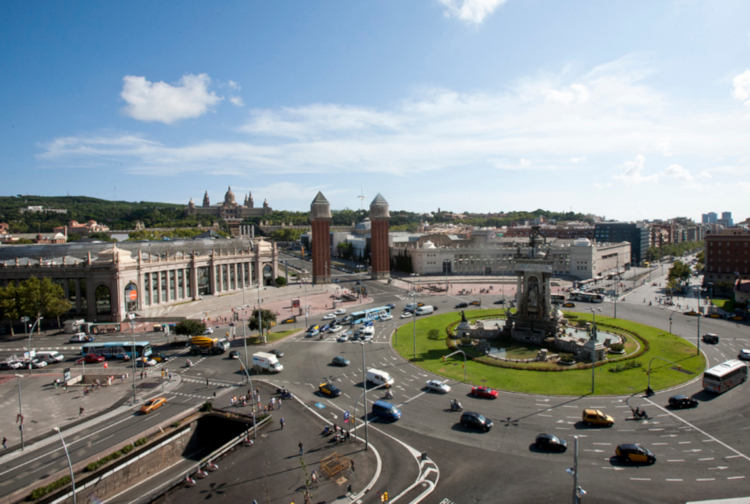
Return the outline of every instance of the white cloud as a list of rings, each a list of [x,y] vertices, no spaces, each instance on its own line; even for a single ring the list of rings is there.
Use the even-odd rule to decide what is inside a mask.
[[[572,164],[574,164],[585,163],[587,160],[586,156],[580,156],[582,157],[578,157],[570,158],[569,162]]]
[[[667,167],[663,173],[664,176],[674,178],[687,182],[692,181],[694,178],[688,170],[677,164],[674,164]]]
[[[734,88],[733,95],[747,106],[750,106],[750,68],[734,78],[733,81]]]
[[[585,85],[573,84],[563,90],[549,89],[544,92],[547,100],[564,104],[577,103],[583,103],[589,100],[589,92]]]
[[[446,17],[452,17],[476,25],[481,24],[487,16],[488,16],[507,0],[438,0],[442,5],[446,7],[445,13]]]
[[[237,96],[231,96],[229,99],[232,104],[238,107],[242,107],[244,106],[244,102],[241,97]]]
[[[613,178],[627,185],[636,185],[644,183],[656,183],[658,180],[658,174],[647,176],[642,175],[644,169],[645,157],[641,155],[637,155],[634,161],[625,162],[623,166],[625,169],[623,173],[613,176]]]
[[[171,85],[164,82],[149,82],[145,77],[128,75],[123,78],[124,82],[121,96],[128,104],[122,111],[127,115],[138,120],[148,122],[161,122],[168,124],[184,119],[198,117],[204,114],[223,99],[212,92],[208,92],[207,88],[211,81],[210,77],[206,74],[193,75],[189,74],[182,76],[177,85]]]
[[[525,167],[527,167],[531,165],[531,161],[527,159],[523,158],[521,158],[520,161],[520,166]]]
[[[236,82],[231,80],[229,80],[227,84],[228,87],[234,90],[238,90],[237,91],[241,90],[241,89],[240,85]]]
[[[750,182],[739,182],[738,185],[743,191],[749,193],[750,195]]]

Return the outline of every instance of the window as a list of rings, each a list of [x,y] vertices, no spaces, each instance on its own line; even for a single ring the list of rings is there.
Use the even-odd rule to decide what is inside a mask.
[[[181,270],[177,270],[177,295],[179,299],[185,298],[184,297],[183,278],[184,274],[184,270],[180,269]]]
[[[96,314],[111,314],[111,298],[110,291],[109,287],[103,285],[99,285],[95,291],[95,296]]]
[[[150,305],[151,296],[150,289],[150,275],[151,274],[148,273],[144,274],[144,302],[146,306]]]
[[[158,283],[158,273],[152,273],[152,303],[156,304],[160,302],[159,298]]]
[[[168,301],[167,294],[167,272],[162,270],[161,275],[161,302],[166,302]]]
[[[189,269],[185,270],[185,287],[186,297],[190,297],[192,295],[191,292],[191,272]]]
[[[176,300],[175,299],[175,272],[174,270],[170,270],[168,274],[169,274],[169,299],[172,301]]]

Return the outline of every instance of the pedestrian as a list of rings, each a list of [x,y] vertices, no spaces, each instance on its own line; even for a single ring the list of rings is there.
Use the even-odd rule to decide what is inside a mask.
[[[355,471],[355,467],[354,460],[351,460],[350,463],[350,468],[352,473],[356,472]]]
[[[299,445],[300,452],[299,450],[299,454],[301,457],[304,453],[303,446],[303,444],[300,440],[298,447]]]
[[[172,374],[170,371],[168,374],[168,381],[171,382],[172,380]]]
[[[280,410],[282,406],[282,400],[280,397],[277,402],[278,402],[278,409]]]
[[[65,394],[66,392],[67,394],[67,383],[65,383],[63,389]]]
[[[283,417],[280,419],[280,423],[281,429],[283,429],[285,425],[285,420]]]
[[[276,401],[274,397],[271,398],[270,409],[273,410],[275,409],[275,405]]]
[[[318,486],[317,476],[314,470],[313,473],[311,475],[311,481],[312,485],[317,488]]]
[[[84,409],[81,405],[81,407],[79,407],[79,417],[84,415]]]
[[[142,370],[140,373],[140,378],[142,381],[144,373]]]
[[[123,373],[121,376],[121,384],[124,384],[125,376]]]
[[[148,377],[147,372],[147,370],[144,370],[144,377],[146,378]]]
[[[4,450],[7,449],[7,438],[5,437],[3,437],[2,444],[3,444],[3,448]]]
[[[210,386],[209,379],[210,378],[206,377],[206,386],[208,387]]]

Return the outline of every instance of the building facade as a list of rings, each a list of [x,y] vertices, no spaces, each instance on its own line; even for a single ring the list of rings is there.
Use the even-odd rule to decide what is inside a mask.
[[[750,233],[743,230],[733,229],[722,231],[716,234],[710,234],[705,237],[705,262],[703,282],[705,288],[710,283],[717,287],[722,282],[727,282],[733,285],[738,279],[750,279]]]
[[[332,216],[330,209],[330,204],[320,191],[316,196],[311,204],[311,208],[309,218],[311,222],[313,239],[312,244],[313,283],[330,283],[331,277],[331,248],[330,223]]]
[[[650,234],[648,226],[640,222],[636,223],[614,222],[595,223],[595,238],[596,242],[611,243],[627,241],[631,244],[631,259],[633,264],[637,265],[646,260],[648,249],[650,245]]]
[[[272,285],[278,273],[278,255],[275,245],[261,240],[253,243],[241,240],[225,240],[221,248],[208,249],[203,240],[193,242],[186,240],[158,244],[159,253],[148,253],[139,248],[128,250],[107,244],[102,250],[101,244],[80,245],[72,252],[70,245],[46,246],[46,253],[34,258],[30,257],[33,247],[14,246],[12,251],[3,250],[3,258],[0,262],[0,285],[22,281],[32,277],[47,277],[61,285],[67,298],[73,304],[69,315],[97,322],[119,322],[124,320],[130,311],[148,319],[150,310],[201,299],[203,295],[222,295],[241,291],[254,285]],[[76,253],[72,255],[53,256],[55,247],[62,252]],[[18,254],[15,258],[8,259],[9,252]],[[150,245],[142,243],[128,245]]]
[[[262,207],[254,208],[254,201],[251,193],[245,196],[244,204],[240,205],[235,201],[235,197],[230,185],[222,203],[218,205],[211,205],[207,191],[205,192],[202,206],[196,206],[191,198],[185,210],[185,216],[208,215],[224,219],[228,221],[237,220],[241,220],[247,217],[260,216],[272,213],[272,209],[268,204],[267,200],[263,203]]]
[[[371,263],[372,279],[390,278],[390,260],[389,237],[389,205],[379,192],[371,204],[369,213],[371,225]]]

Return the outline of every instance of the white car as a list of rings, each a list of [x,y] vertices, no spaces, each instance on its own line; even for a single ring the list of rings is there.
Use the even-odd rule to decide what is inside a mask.
[[[413,315],[409,312],[405,312],[399,317],[402,318],[409,318]]]
[[[337,340],[339,342],[344,342],[348,341],[350,335],[348,333],[340,336]]]
[[[336,325],[336,326],[331,327],[329,330],[330,333],[336,333],[341,331],[342,329],[343,331],[343,327],[341,326]]]
[[[332,313],[328,314],[327,314],[322,317],[323,320],[331,320],[336,318],[336,315]]]
[[[203,335],[209,335],[214,333],[213,328],[208,327],[204,332]]]
[[[750,349],[741,349],[740,354],[739,352],[738,358],[744,360],[750,360]]]
[[[49,364],[43,360],[35,359],[33,360],[32,361],[32,366],[35,368],[42,368],[47,366]]]
[[[346,313],[346,309],[344,308],[340,308],[332,312],[336,315],[342,315]]]
[[[381,322],[382,321],[385,321],[390,320],[394,317],[390,314],[386,314],[380,317]]]
[[[442,393],[447,393],[451,390],[450,386],[439,380],[434,379],[426,382],[426,387],[430,390]]]
[[[140,358],[135,364],[139,367],[149,367],[154,366],[158,363],[153,359],[145,358]]]

